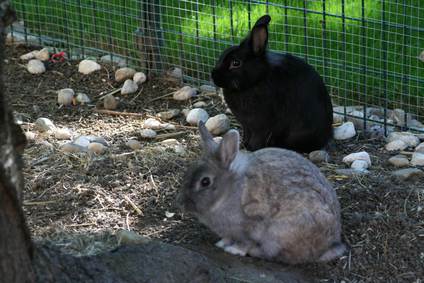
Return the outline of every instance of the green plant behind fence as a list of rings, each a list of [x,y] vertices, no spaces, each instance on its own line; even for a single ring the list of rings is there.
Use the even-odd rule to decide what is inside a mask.
[[[271,14],[270,37],[270,49],[288,52],[304,57],[324,76],[335,102],[344,105],[368,105],[400,108],[424,116],[424,63],[418,59],[424,45],[424,3],[420,0],[390,0],[386,1],[354,0],[300,1],[296,0],[264,1],[188,1],[166,0],[147,1],[125,0],[98,1],[68,0],[57,1],[35,0],[13,0],[20,19],[24,21],[28,34],[52,38],[57,45],[82,55],[94,50],[124,56],[131,64],[142,65],[139,59],[144,47],[136,43],[148,30],[144,24],[147,17],[145,11],[150,6],[150,17],[156,21],[148,27],[156,30],[158,54],[155,60],[160,60],[164,69],[174,66],[181,66],[185,75],[197,81],[209,81],[209,73],[221,51],[233,43],[238,43],[246,34],[257,18],[266,13]]]

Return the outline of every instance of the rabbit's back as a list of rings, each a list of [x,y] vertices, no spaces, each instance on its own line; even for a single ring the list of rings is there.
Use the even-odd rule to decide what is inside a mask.
[[[257,255],[267,258],[281,257],[283,261],[292,263],[316,260],[320,255],[330,248],[332,244],[340,242],[340,217],[339,206],[335,192],[325,178],[314,165],[296,153],[282,149],[268,148],[254,152],[254,157],[250,167],[246,169],[246,183],[242,199],[242,207],[247,216],[253,220],[249,230],[252,238],[260,243],[262,255]]]

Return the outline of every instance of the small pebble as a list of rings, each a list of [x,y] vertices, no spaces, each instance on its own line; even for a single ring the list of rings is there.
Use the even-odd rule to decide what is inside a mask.
[[[37,59],[33,59],[29,61],[27,67],[28,71],[32,74],[40,74],[45,72],[46,70],[45,66],[43,62]]]
[[[52,131],[56,129],[56,127],[52,121],[50,119],[46,118],[38,118],[35,123],[35,128],[39,131],[41,132]]]
[[[93,142],[89,144],[87,148],[88,148],[88,151],[99,155],[105,152],[106,147],[101,143]]]
[[[101,69],[101,66],[96,62],[92,60],[85,59],[80,62],[78,66],[78,71],[83,74],[87,75],[93,72],[97,71]]]
[[[195,108],[191,110],[190,110],[188,114],[187,115],[186,120],[189,124],[198,126],[199,121],[207,122],[206,121],[208,120],[209,116],[207,112],[203,109],[201,108]]]
[[[411,165],[414,166],[424,166],[424,153],[416,152],[414,152],[411,159]]]
[[[400,169],[393,172],[392,171],[392,175],[400,179],[405,181],[408,180],[416,180],[420,179],[424,177],[424,172],[421,170],[417,168],[408,168],[404,169]]]
[[[385,149],[388,151],[397,151],[406,149],[409,146],[402,140],[393,140],[385,145]]]
[[[157,135],[157,134],[154,130],[150,129],[143,129],[140,131],[140,135],[142,138],[146,138],[151,139],[156,137]]]
[[[69,88],[65,88],[58,91],[58,96],[57,100],[59,105],[63,105],[65,106],[70,105],[73,103],[75,94],[73,89]]]
[[[129,79],[132,79],[136,72],[134,69],[127,67],[122,67],[124,68],[119,68],[115,73],[115,81],[120,82],[122,82]]]
[[[339,140],[344,140],[349,139],[355,136],[356,134],[355,128],[353,123],[351,122],[347,122],[338,127],[334,128],[334,139]]]
[[[173,99],[180,101],[188,100],[189,99],[197,94],[197,89],[193,88],[189,86],[185,86],[183,87],[177,91],[176,90],[173,94]]]
[[[205,124],[206,127],[211,134],[216,135],[220,135],[226,133],[230,128],[230,121],[226,114],[219,114],[215,116],[210,118],[209,118]]]
[[[323,150],[317,150],[309,153],[309,159],[314,163],[316,163],[329,162],[330,158],[330,157],[327,151]]]
[[[119,102],[112,94],[108,94],[108,95],[104,97],[103,102],[104,108],[109,110],[113,110],[117,109]]]
[[[388,159],[388,162],[394,166],[397,167],[404,167],[409,166],[409,161],[407,157],[403,155],[397,155]]]
[[[126,146],[127,146],[132,149],[134,150],[138,150],[142,148],[142,144],[139,141],[135,140],[129,140],[126,142]]]
[[[76,101],[83,105],[91,102],[90,98],[84,93],[78,93],[76,97]]]
[[[145,74],[142,72],[136,72],[133,77],[133,81],[139,85],[144,83],[146,80],[147,79]]]
[[[138,89],[138,85],[131,79],[127,79],[124,83],[124,84],[121,89],[121,94],[125,95],[126,94],[130,94],[135,93]]]
[[[163,120],[169,120],[179,115],[180,114],[180,110],[178,109],[169,109],[171,110],[161,112],[157,114],[157,117]]]
[[[198,108],[202,108],[207,107],[207,103],[203,101],[199,101],[195,103],[194,102],[193,107]]]
[[[58,128],[54,130],[54,135],[56,139],[61,140],[68,140],[72,138],[72,131],[66,128]]]

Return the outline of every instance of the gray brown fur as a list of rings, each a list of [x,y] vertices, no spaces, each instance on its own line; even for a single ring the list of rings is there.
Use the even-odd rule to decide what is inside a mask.
[[[278,148],[266,148],[251,153],[238,151],[239,136],[237,131],[233,130],[226,134],[220,144],[215,144],[202,122],[199,126],[205,155],[186,173],[180,199],[187,211],[194,213],[199,220],[224,239],[229,239],[249,255],[272,260],[278,260],[291,264],[332,260],[342,255],[346,250],[341,238],[340,207],[335,191],[316,166],[302,156],[292,151]],[[205,177],[209,177],[211,184],[203,188],[201,182]]]

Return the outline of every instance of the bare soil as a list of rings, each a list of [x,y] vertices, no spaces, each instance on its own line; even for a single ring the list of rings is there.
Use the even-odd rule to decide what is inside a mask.
[[[25,62],[19,60],[19,56],[29,51],[30,47],[10,46],[6,51],[8,60],[5,66],[4,78],[10,101],[25,130],[37,133],[33,124],[38,117],[49,117],[58,127],[66,127],[81,135],[94,135],[104,137],[110,143],[106,155],[92,156],[86,154],[66,154],[59,151],[59,146],[67,141],[60,141],[49,135],[41,134],[29,142],[24,154],[26,183],[24,194],[24,208],[28,223],[35,240],[49,242],[60,247],[63,251],[77,255],[93,254],[116,247],[118,243],[113,234],[118,230],[129,229],[149,238],[154,238],[207,253],[218,255],[222,252],[213,245],[218,238],[196,220],[180,211],[175,201],[182,175],[187,165],[199,155],[198,135],[196,129],[187,125],[182,115],[171,121],[178,130],[158,133],[180,133],[174,137],[185,147],[185,152],[177,153],[172,149],[161,146],[160,139],[148,140],[141,139],[139,132],[145,119],[165,110],[173,108],[190,108],[195,101],[202,100],[209,104],[206,108],[210,115],[221,113],[226,109],[218,95],[202,95],[194,100],[185,102],[178,102],[167,97],[151,102],[154,98],[170,93],[180,86],[164,77],[151,78],[138,93],[121,98],[121,107],[116,110],[144,114],[140,116],[111,115],[95,112],[95,105],[104,94],[121,86],[114,81],[114,66],[103,64],[102,70],[86,76],[78,73],[77,62],[50,63],[46,73],[39,75],[30,75],[25,68]],[[386,162],[392,154],[385,152],[383,141],[358,138],[345,142],[337,142],[330,148],[331,162],[319,166],[322,171],[332,183],[337,191],[342,208],[343,238],[351,247],[349,254],[337,261],[326,264],[301,265],[296,268],[322,282],[422,282],[424,275],[424,181],[401,181],[390,176],[394,168]],[[336,174],[335,169],[346,167],[341,160],[347,154],[363,150],[370,154],[373,164],[368,175],[349,177]],[[62,88],[72,88],[77,92],[84,92],[93,100],[93,104],[64,107],[57,107],[55,91]],[[142,142],[144,148],[135,152],[125,146],[125,142],[133,137]],[[256,258],[233,259],[247,261],[263,266],[269,264]],[[233,118],[232,127],[239,127]]]

